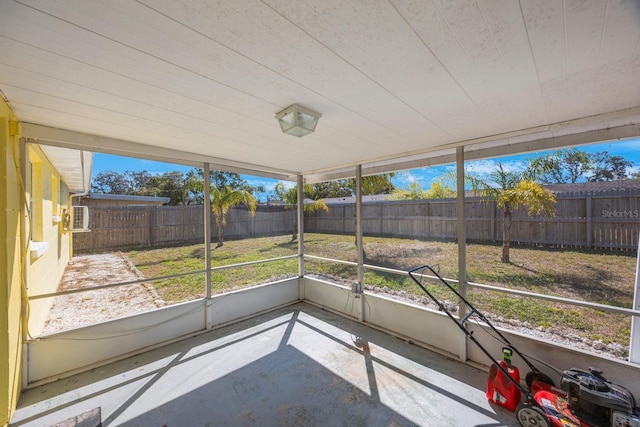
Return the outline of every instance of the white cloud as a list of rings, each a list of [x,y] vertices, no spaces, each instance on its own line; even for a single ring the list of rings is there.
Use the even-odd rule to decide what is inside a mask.
[[[473,161],[466,164],[465,167],[465,172],[472,174],[482,179],[487,178],[498,169],[498,163],[502,164],[502,167],[505,172],[522,172],[527,166],[527,161],[519,158],[513,159],[493,159]]]
[[[484,176],[489,174],[495,171],[497,167],[497,162],[493,160],[477,160],[479,161],[470,162],[465,165],[465,173],[470,173]]]
[[[397,171],[392,181],[397,188],[401,188],[408,189],[411,184],[416,183],[424,190],[431,188],[434,182],[438,181],[451,170],[455,170],[455,165],[444,165],[442,166],[436,166],[427,168]]]
[[[273,193],[276,186],[279,182],[282,182],[287,189],[297,186],[295,182],[288,181],[279,181],[274,179],[245,175],[241,176],[250,186],[255,187],[262,186],[265,191],[261,193],[255,194],[257,198],[261,201],[266,201],[268,196]]]
[[[411,171],[401,171],[396,173],[393,180],[395,186],[401,188],[407,188],[413,183],[417,181],[416,175]]]

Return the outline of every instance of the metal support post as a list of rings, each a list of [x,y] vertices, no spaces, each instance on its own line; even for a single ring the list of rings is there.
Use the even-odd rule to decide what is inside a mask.
[[[205,276],[206,288],[205,311],[205,319],[206,329],[211,329],[212,325],[210,312],[209,308],[211,303],[212,292],[211,273],[211,213],[210,186],[210,165],[205,162],[203,175],[204,181],[203,191],[204,195],[204,228],[205,266],[206,271]]]
[[[458,274],[459,292],[463,299],[467,299],[466,270],[466,244],[465,209],[465,191],[464,168],[464,147],[458,147],[456,150],[457,189],[457,229],[458,251]],[[467,341],[465,337],[461,344],[459,355],[461,361],[467,361]],[[466,304],[459,300],[459,318],[465,318],[466,312]]]
[[[301,279],[306,275],[304,260],[304,187],[303,175],[298,175],[297,178],[297,218],[298,250],[298,270],[299,278]]]
[[[365,320],[364,307],[365,309],[363,288],[364,284],[364,254],[362,218],[362,166],[358,165],[356,168],[356,241],[358,258],[357,263],[357,283],[355,291],[355,297],[360,299],[359,310],[359,321],[362,322]]]
[[[629,357],[629,361],[633,363],[640,364],[640,316],[632,316]],[[639,234],[638,245],[637,260],[635,282],[633,309],[640,312],[640,236]]]

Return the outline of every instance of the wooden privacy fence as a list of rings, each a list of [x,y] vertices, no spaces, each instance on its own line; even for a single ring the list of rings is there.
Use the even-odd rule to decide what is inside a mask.
[[[145,248],[158,247],[199,242],[204,241],[204,208],[201,204],[193,206],[157,206],[94,208],[89,209],[89,227],[91,232],[73,233],[74,253],[87,253],[118,249]],[[280,207],[260,206],[253,217],[246,209],[238,208],[228,211],[227,224],[224,230],[224,237],[231,239],[258,237],[291,233],[293,229],[294,211]],[[218,234],[213,215],[211,215],[212,238],[215,242]]]
[[[522,207],[512,214],[511,243],[614,250],[637,250],[640,230],[640,192],[622,192],[557,194],[556,216],[552,218],[530,217]],[[193,206],[175,206],[90,209],[89,233],[73,233],[73,243],[76,254],[116,249],[157,247],[203,241],[203,205]],[[361,209],[364,235],[441,240],[456,240],[457,234],[456,199],[437,200],[366,202]],[[224,236],[229,239],[235,239],[290,234],[293,229],[295,211],[273,206],[259,206],[255,216],[251,216],[246,209],[238,208],[229,210]],[[498,242],[502,240],[503,211],[493,203],[470,198],[465,201],[466,230],[467,240],[471,242]],[[338,204],[330,206],[329,212],[318,212],[305,218],[305,231],[317,233],[355,234],[355,204]],[[212,215],[212,240],[217,238],[217,230]]]
[[[564,246],[563,247],[637,250],[640,230],[640,192],[621,191],[601,193],[566,193],[557,195],[556,214],[553,218],[530,217],[523,207],[512,213],[511,242],[522,244]],[[457,236],[456,199],[393,201],[371,202],[363,204],[362,212],[363,234],[368,235],[443,240],[455,240]],[[496,207],[496,203],[483,201],[477,198],[468,198],[465,203],[466,241],[487,242],[502,241],[503,210]],[[350,204],[329,205],[329,212],[319,212],[306,219],[305,228],[307,232],[346,234],[355,234],[355,204]]]

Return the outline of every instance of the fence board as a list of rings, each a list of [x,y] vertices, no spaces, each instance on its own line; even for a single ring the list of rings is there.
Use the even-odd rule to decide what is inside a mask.
[[[524,207],[512,213],[511,239],[513,243],[613,250],[637,250],[640,231],[640,192],[593,193],[557,195],[556,216],[552,218],[530,217]],[[90,233],[73,233],[74,250],[79,253],[128,248],[152,247],[203,241],[204,212],[202,206],[164,206],[158,207],[90,209]],[[456,199],[370,202],[362,206],[363,231],[367,235],[444,240],[455,240],[457,236]],[[228,239],[235,239],[290,234],[293,230],[295,211],[273,206],[259,206],[254,217],[244,207],[229,210],[224,236]],[[487,242],[502,241],[503,210],[488,202],[470,198],[465,201],[466,233],[468,241]],[[355,234],[355,204],[330,205],[328,212],[320,211],[305,217],[305,231],[310,232],[341,234]],[[218,231],[212,216],[212,241],[216,240]]]
[[[73,238],[74,252],[79,253],[87,253],[111,250],[156,247],[204,241],[203,229],[204,219],[203,205],[194,206],[166,206],[91,208],[89,224],[91,232],[85,233],[74,233]],[[277,207],[259,207],[253,217],[244,209],[233,209],[229,211],[224,236],[229,239],[287,234],[292,232],[295,211]],[[212,241],[217,239],[218,231],[212,215]]]

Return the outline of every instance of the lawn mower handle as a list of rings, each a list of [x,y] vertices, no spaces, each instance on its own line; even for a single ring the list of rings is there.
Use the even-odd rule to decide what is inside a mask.
[[[484,322],[503,340],[507,347],[516,352],[533,371],[540,372],[526,357],[515,348],[505,336],[492,325],[490,321],[462,296],[429,265],[424,265],[407,271],[411,278],[436,304],[440,311],[444,311],[446,314],[465,334],[502,372],[509,379],[519,388],[528,401],[534,401],[530,391],[512,378],[506,369],[502,367],[486,348],[480,344],[473,335],[473,331],[467,330],[464,324],[471,315],[475,314]],[[417,271],[428,269],[437,278],[443,283],[465,303],[470,310],[465,317],[461,320],[456,319],[444,306],[441,302],[430,293],[414,275]]]

